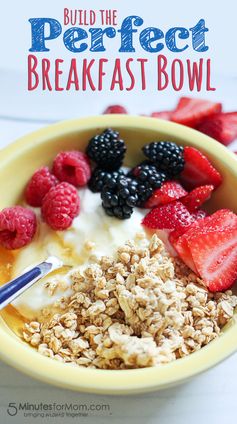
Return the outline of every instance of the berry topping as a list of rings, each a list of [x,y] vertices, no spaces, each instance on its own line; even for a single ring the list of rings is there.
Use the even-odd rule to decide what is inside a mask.
[[[42,205],[42,201],[44,197],[51,188],[58,184],[58,179],[50,172],[48,167],[42,167],[35,172],[31,178],[26,188],[25,194],[26,200],[28,204],[34,207],[39,207]]]
[[[234,213],[227,209],[221,209],[209,216],[204,220],[203,221],[199,221],[198,226],[199,230],[202,230],[204,227],[206,232],[208,230],[212,231],[212,230],[216,231],[221,229],[222,230],[231,229],[236,227],[237,225],[237,217]]]
[[[144,203],[149,199],[153,192],[155,188],[160,188],[165,180],[167,179],[166,175],[162,172],[158,171],[156,167],[150,161],[145,161],[140,164],[130,171],[128,175],[136,179],[137,183],[138,206],[144,206]]]
[[[66,182],[63,182],[52,188],[50,190],[46,195],[43,200],[42,209],[42,216],[45,221],[52,229],[57,230],[64,230],[70,227],[74,218],[79,214],[80,204],[80,200],[76,188],[72,185]]]
[[[112,172],[108,172],[102,169],[97,167],[92,173],[91,179],[90,180],[88,184],[88,186],[92,192],[96,193],[97,192],[101,192],[104,186],[107,185],[111,186],[115,185],[119,176],[124,175],[124,172],[121,170]]]
[[[103,113],[104,114],[128,114],[128,113],[125,107],[124,107],[120,105],[110,105],[112,106],[108,106]]]
[[[4,208],[0,213],[0,243],[4,248],[12,250],[21,248],[25,246],[31,242],[35,234],[37,226],[37,222],[35,213],[31,210],[20,206],[13,206],[15,207]]]
[[[189,193],[188,192],[187,196],[183,197],[181,201],[187,208],[190,212],[194,212],[208,200],[210,199],[212,191],[214,190],[214,186],[212,185],[204,185],[206,186],[201,186],[196,188]]]
[[[196,99],[185,97],[180,98],[180,99],[176,109],[171,116],[171,120],[177,123],[185,125],[191,127],[196,128],[199,123],[205,118],[212,116],[213,114],[221,112],[222,108],[221,103],[214,103],[210,101],[200,99]]]
[[[151,208],[166,204],[172,201],[177,200],[187,195],[187,192],[178,182],[174,181],[166,181],[161,187],[161,188],[155,190],[152,195],[147,201],[145,204],[146,209],[147,208]]]
[[[237,216],[229,210],[224,209],[218,211],[212,215],[194,223],[174,244],[174,246],[182,259],[189,267],[199,274],[211,291],[216,291],[225,290],[232,286],[237,278]]]
[[[116,181],[110,180],[104,187],[101,193],[102,205],[106,212],[110,216],[114,216],[120,219],[127,219],[132,215],[134,206],[136,206],[138,200],[137,191],[137,183],[130,178],[124,176],[120,176]]]
[[[197,274],[198,274],[197,269],[192,257],[188,244],[186,234],[188,233],[184,233],[184,234],[177,238],[178,237],[170,237],[169,240],[177,252],[179,256],[183,261],[191,270]],[[193,232],[195,225],[194,223],[190,228],[191,231],[191,228]]]
[[[89,161],[87,157],[84,153],[77,151],[65,151],[59,153],[54,160],[53,165],[53,172],[58,179],[63,182],[68,182],[76,187],[80,187],[86,185],[89,180],[91,175],[91,171]]]
[[[186,189],[190,190],[199,186],[204,185],[212,185],[216,188],[221,184],[222,178],[220,174],[214,167],[204,154],[195,148],[194,147],[186,146],[184,149],[184,156],[185,164],[184,169],[180,176],[181,181]]]
[[[207,212],[205,210],[199,209],[192,213],[192,215],[196,221],[197,220],[204,218],[208,216]]]
[[[160,206],[153,209],[146,215],[141,224],[150,229],[172,230],[172,234],[177,237],[184,233],[191,225],[195,220],[184,205],[179,201],[176,201]]]
[[[208,232],[205,234],[201,233],[192,238],[191,242],[188,243],[192,257],[198,272],[208,287],[210,291],[217,291],[226,290],[234,284],[237,278],[237,228],[229,231]]]
[[[157,168],[159,170],[167,174],[171,178],[179,175],[182,171],[184,167],[183,147],[179,146],[172,142],[160,141],[162,142],[153,142],[144,146],[142,150],[147,158],[153,162]]]
[[[170,121],[171,119],[172,112],[170,111],[161,111],[159,112],[155,112],[151,113],[150,117],[157,118]]]
[[[200,131],[215,139],[223,144],[227,146],[237,137],[237,112],[230,112],[228,113],[219,113],[201,122],[201,124],[196,128]]]
[[[125,144],[123,140],[119,139],[119,133],[111,129],[107,129],[101,134],[94,137],[90,140],[86,151],[90,159],[94,161],[98,166],[106,170],[110,171],[114,171],[119,169],[122,164],[126,150]]]
[[[144,161],[138,165],[130,171],[131,175],[135,177],[136,177],[137,181],[143,183],[147,183],[150,187],[155,188],[159,188],[164,181],[165,181],[167,177],[165,173],[163,172],[158,171],[156,167],[152,162],[148,161]]]

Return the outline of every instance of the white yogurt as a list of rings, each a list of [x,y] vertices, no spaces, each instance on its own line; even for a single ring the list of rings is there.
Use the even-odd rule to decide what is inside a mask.
[[[85,247],[85,241],[91,241],[96,244],[92,253],[98,256],[111,255],[119,245],[123,245],[126,240],[134,238],[137,232],[141,231],[141,221],[147,211],[143,209],[135,208],[131,218],[126,220],[121,220],[107,216],[101,205],[101,201],[100,194],[94,194],[87,188],[78,190],[81,201],[81,210],[79,216],[73,220],[73,225],[68,230],[57,232],[51,230],[46,224],[39,221],[39,235],[31,244],[23,249],[18,255],[14,264],[13,273],[13,277],[19,276],[26,268],[42,261],[50,255],[56,256],[63,260],[65,264],[69,264],[76,265],[88,262],[91,254]],[[42,308],[54,302],[63,295],[68,295],[70,291],[64,292],[59,291],[50,297],[44,286],[44,282],[41,280],[16,299],[13,304],[20,313],[28,318],[34,318]]]

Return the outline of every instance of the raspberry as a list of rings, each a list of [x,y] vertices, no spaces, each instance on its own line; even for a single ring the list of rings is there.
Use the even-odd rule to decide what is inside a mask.
[[[76,187],[80,187],[86,185],[89,180],[91,176],[91,171],[89,161],[87,155],[81,152],[77,151],[65,151],[59,153],[54,160],[53,165],[53,172],[58,179],[63,182],[68,182]]]
[[[128,114],[128,113],[125,107],[124,107],[120,105],[110,105],[112,106],[108,106],[103,113],[104,114]]]
[[[25,194],[26,200],[28,204],[34,207],[38,207],[42,205],[42,202],[44,197],[50,189],[54,186],[59,182],[57,178],[50,172],[48,167],[42,167],[36,171],[31,178],[26,188]]]
[[[43,200],[42,209],[42,216],[45,221],[52,229],[57,230],[64,230],[71,226],[74,217],[75,217],[79,214],[80,206],[80,199],[77,192],[76,188],[72,185],[66,182],[63,182],[52,188],[50,190],[46,195]]]
[[[18,249],[29,244],[32,240],[35,234],[37,226],[37,222],[35,213],[31,210],[24,207],[18,206],[6,208],[0,212],[0,243],[4,248],[12,250],[14,249]]]

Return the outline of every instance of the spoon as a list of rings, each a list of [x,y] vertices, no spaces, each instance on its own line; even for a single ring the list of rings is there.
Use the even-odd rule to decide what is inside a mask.
[[[61,268],[65,266],[62,261],[57,258],[53,256],[49,256],[45,261],[37,265],[24,273],[20,276],[12,280],[0,287],[0,310],[2,309],[10,303],[21,294],[29,288],[35,283],[53,271],[57,269]]]

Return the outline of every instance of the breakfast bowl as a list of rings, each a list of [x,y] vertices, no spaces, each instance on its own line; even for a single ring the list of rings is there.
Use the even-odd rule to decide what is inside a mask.
[[[145,144],[153,141],[168,140],[184,146],[192,146],[202,151],[210,160],[223,177],[223,183],[213,194],[211,202],[206,203],[208,212],[213,212],[221,208],[227,208],[237,213],[237,199],[234,191],[237,181],[237,160],[234,154],[229,151],[219,143],[195,130],[170,122],[152,118],[127,116],[123,115],[105,115],[61,122],[38,131],[22,138],[0,152],[1,165],[0,176],[2,183],[1,188],[0,205],[1,209],[21,202],[23,191],[30,177],[36,169],[44,165],[50,165],[54,157],[59,151],[80,149],[85,150],[88,140],[96,134],[107,128],[117,129],[127,145],[126,165],[131,166],[141,161],[141,147]],[[62,363],[41,355],[20,337],[19,329],[21,325],[21,317],[14,313],[10,306],[1,311],[0,322],[0,358],[7,363],[25,374],[49,384],[73,390],[102,394],[127,394],[140,393],[164,389],[184,382],[219,363],[237,350],[237,316],[236,312],[229,323],[225,326],[221,335],[201,349],[187,356],[159,366],[135,369],[111,370],[88,368]],[[11,261],[11,253],[1,248],[1,262],[0,266],[1,284],[6,282],[10,277],[7,273],[5,264]]]

